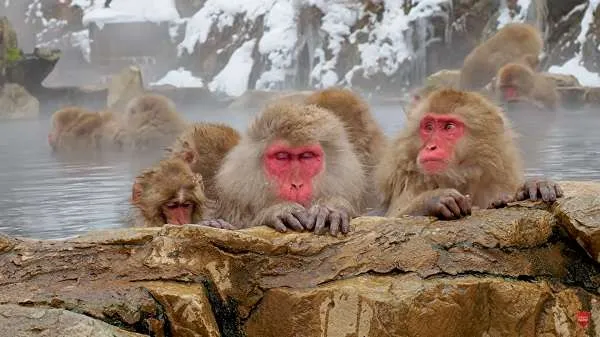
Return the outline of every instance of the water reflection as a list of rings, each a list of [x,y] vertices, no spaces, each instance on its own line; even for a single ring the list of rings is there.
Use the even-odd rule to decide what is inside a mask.
[[[157,160],[159,156],[136,158],[114,155],[85,158],[59,158],[52,156],[46,143],[49,119],[3,122],[0,127],[0,231],[6,234],[36,238],[60,238],[78,235],[90,229],[122,227],[121,219],[126,210],[132,180],[139,170]],[[555,117],[543,114],[530,114],[510,115],[520,134],[529,175],[545,174],[560,179],[600,179],[600,159],[597,149],[600,145],[600,133],[595,131],[600,122],[600,115],[592,111],[559,112]],[[238,129],[244,129],[251,116],[252,112],[230,111],[220,111],[209,113],[199,111],[185,111],[187,118],[194,121],[220,121],[229,123]],[[374,112],[388,135],[402,127],[405,115],[399,107],[375,107]]]

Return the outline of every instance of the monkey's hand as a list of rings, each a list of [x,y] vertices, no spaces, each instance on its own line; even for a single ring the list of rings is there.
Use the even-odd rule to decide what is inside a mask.
[[[209,220],[202,220],[199,224],[199,225],[228,230],[233,230],[238,229],[233,225],[226,221],[222,219],[211,219]]]
[[[437,189],[428,192],[424,192],[413,201],[404,214],[417,215],[434,216],[440,219],[445,220],[459,219],[460,218],[471,214],[472,207],[470,197],[462,194],[454,189]]]
[[[492,201],[488,209],[494,209],[506,207],[509,203],[515,201],[515,197],[514,196],[507,193],[502,193],[496,200]]]
[[[340,233],[347,234],[350,229],[350,220],[356,213],[350,203],[346,200],[339,198],[326,198],[318,201],[308,209],[309,220],[305,227],[316,234],[321,235],[325,233],[328,226],[330,235],[336,236]]]
[[[267,208],[259,213],[253,222],[253,226],[265,225],[271,227],[280,232],[287,232],[287,229],[290,228],[296,231],[302,231],[306,228],[305,226],[309,221],[309,216],[307,211],[301,204],[290,202],[283,202]]]
[[[527,200],[536,201],[540,199],[546,202],[554,202],[558,198],[562,197],[564,193],[561,188],[558,184],[548,179],[528,179],[519,189],[516,194],[516,200],[518,201]]]

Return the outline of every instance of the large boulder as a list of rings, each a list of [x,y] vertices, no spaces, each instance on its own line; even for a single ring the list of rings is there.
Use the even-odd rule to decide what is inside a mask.
[[[27,306],[42,312],[49,307],[81,314],[127,331],[156,336],[348,336],[565,336],[565,331],[575,336],[600,334],[600,268],[596,260],[598,254],[592,227],[596,226],[595,212],[599,205],[590,198],[600,190],[600,183],[564,183],[566,196],[551,207],[539,202],[520,202],[499,210],[475,210],[473,215],[459,221],[440,221],[426,217],[404,217],[396,219],[365,217],[354,219],[349,235],[337,237],[300,233],[281,234],[264,227],[230,231],[193,225],[94,232],[74,239],[47,241],[0,237],[0,304]],[[28,327],[17,315],[6,317],[6,324],[21,330]],[[590,324],[580,324],[578,318],[590,316]]]
[[[34,118],[39,115],[40,105],[38,99],[33,96],[23,87],[18,84],[12,83],[6,83],[0,90],[0,119],[23,119]]]
[[[125,68],[119,73],[113,76],[112,77],[108,86],[108,92],[106,105],[109,110],[116,111],[123,111],[130,100],[145,93],[141,70],[139,67],[134,66],[130,66]]]

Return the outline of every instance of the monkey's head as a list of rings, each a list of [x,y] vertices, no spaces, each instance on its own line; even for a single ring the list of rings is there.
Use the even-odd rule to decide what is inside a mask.
[[[417,167],[425,176],[452,176],[456,179],[457,172],[478,171],[485,160],[491,161],[488,165],[497,165],[496,153],[508,140],[506,130],[505,119],[501,112],[482,96],[476,93],[459,91],[452,89],[443,89],[431,93],[409,116],[408,124],[409,136],[420,141],[413,144],[411,157],[415,158]]]
[[[498,92],[500,100],[508,102],[516,101],[523,97],[528,97],[530,96],[534,86],[534,72],[529,66],[518,63],[510,63],[499,69],[496,78],[496,83],[495,87]]]
[[[179,225],[197,223],[202,219],[205,196],[203,190],[203,183],[201,175],[193,173],[185,162],[177,158],[169,158],[161,161],[157,166],[145,171],[135,179],[132,189],[131,203],[140,210],[147,224],[154,226],[161,226],[165,224]]]
[[[353,200],[359,196],[362,188],[362,171],[353,168],[360,167],[360,163],[350,144],[342,122],[331,112],[313,105],[300,105],[282,101],[268,105],[265,109],[253,122],[239,144],[228,154],[222,169],[217,176],[217,181],[222,190],[232,194],[251,195],[253,200],[244,200],[254,205],[266,205],[284,201],[295,202],[308,207],[312,201],[324,195],[343,195],[348,191],[348,200]]]
[[[124,117],[126,125],[131,129],[138,128],[146,124],[152,124],[159,125],[170,122],[176,114],[174,102],[167,97],[157,94],[144,94],[133,99],[126,105]]]

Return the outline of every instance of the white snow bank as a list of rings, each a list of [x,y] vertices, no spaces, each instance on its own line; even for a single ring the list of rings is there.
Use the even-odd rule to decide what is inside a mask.
[[[561,66],[556,65],[549,68],[548,72],[552,73],[561,74],[574,75],[583,86],[600,86],[600,74],[591,72],[584,67],[582,63],[582,54],[581,49],[586,41],[590,26],[593,21],[593,16],[596,9],[600,3],[600,0],[590,0],[581,22],[581,26],[580,33],[576,40],[579,43],[580,49],[573,58]]]
[[[268,12],[278,0],[207,0],[202,8],[187,21],[185,37],[178,47],[180,55],[186,49],[188,53],[192,53],[196,43],[205,43],[211,28],[215,22],[220,31],[224,28],[232,25],[237,14],[244,14],[246,20],[253,21],[259,16]],[[292,0],[283,0],[287,2]]]
[[[174,21],[180,18],[179,14],[175,7],[174,0],[120,0],[112,1],[109,8],[104,8],[104,0],[73,0],[71,5],[79,5],[84,11],[84,15],[82,21],[85,26],[92,22],[96,23],[100,28],[104,23],[127,22],[142,22],[147,21],[151,22]]]
[[[205,86],[202,79],[193,76],[191,72],[186,70],[182,66],[176,70],[172,70],[167,73],[164,77],[157,81],[149,84],[151,86],[155,86],[170,85],[176,87],[188,87],[201,88]]]
[[[504,2],[504,7],[500,9],[500,13],[497,22],[498,22],[497,29],[501,29],[504,26],[509,23],[516,23],[525,22],[531,3],[531,0],[517,0],[517,6],[520,7],[520,11],[513,17],[511,18],[509,9]]]
[[[240,96],[247,90],[249,78],[254,62],[252,58],[252,52],[256,43],[256,39],[251,40],[246,42],[234,52],[230,58],[228,63],[219,74],[215,76],[208,86],[211,92],[219,92],[224,93],[230,96]]]

